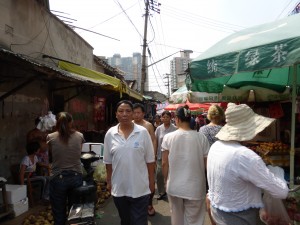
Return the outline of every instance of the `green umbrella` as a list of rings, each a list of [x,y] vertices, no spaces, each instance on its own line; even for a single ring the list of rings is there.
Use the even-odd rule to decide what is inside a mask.
[[[296,90],[299,85],[300,75],[299,71],[300,51],[300,13],[277,21],[245,29],[235,33],[222,40],[210,48],[190,63],[186,83],[188,89],[194,92],[198,92],[219,93],[224,96],[219,101],[232,101],[225,96],[234,92],[245,94],[237,97],[234,100],[241,102],[248,100],[247,91],[254,91],[256,97],[262,101],[275,101],[288,99],[292,101],[292,116],[291,139],[290,166],[290,176],[291,186],[293,186],[294,172],[294,159],[295,151],[294,147],[295,133]]]
[[[224,85],[236,89],[246,85],[250,85],[267,88],[282,93],[287,86],[292,86],[291,74],[294,72],[292,66],[300,60],[300,31],[299,27],[300,21],[300,15],[297,14],[292,16],[273,22],[246,29],[235,33],[220,41],[198,57],[193,60],[189,65],[189,73],[186,82],[188,88],[192,91],[196,91],[212,93],[220,93],[224,90]],[[300,76],[298,72],[297,76]]]

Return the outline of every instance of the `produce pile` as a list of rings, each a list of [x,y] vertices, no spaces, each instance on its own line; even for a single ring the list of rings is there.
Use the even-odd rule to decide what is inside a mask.
[[[48,206],[44,211],[40,211],[37,215],[32,214],[26,217],[23,222],[22,225],[52,225],[54,224],[51,206]],[[95,207],[95,209],[100,209],[98,208],[104,207],[106,200],[108,200],[110,196],[110,192],[106,190],[106,183],[102,182],[98,182],[97,185],[97,199]]]
[[[106,183],[102,183],[101,182],[97,183],[97,202],[95,208],[96,206],[96,209],[103,207],[103,206],[105,202],[110,196],[110,192],[108,191],[107,191],[106,187]]]
[[[274,141],[276,142],[246,142],[245,145],[261,156],[265,163],[269,165],[280,166],[289,166],[289,153],[290,149],[289,145],[279,141]]]
[[[106,200],[110,197],[110,193],[106,188],[106,171],[105,164],[101,163],[99,163],[96,168],[94,172],[93,177],[95,181],[97,184],[97,196],[96,209],[103,207],[104,204]]]
[[[49,206],[45,209],[47,210],[41,211],[37,214],[39,215],[34,215],[32,214],[26,217],[23,222],[22,224],[25,225],[52,225],[54,224],[53,217],[52,213],[51,206]]]
[[[247,142],[246,146],[250,148],[253,150],[258,153],[268,154],[269,153],[288,153],[289,151],[289,145],[283,143],[279,141],[274,141],[276,142]]]
[[[285,153],[289,152],[289,145],[283,143],[279,141],[275,141],[277,142],[264,142],[260,143],[259,149],[264,149],[269,152],[274,153]]]

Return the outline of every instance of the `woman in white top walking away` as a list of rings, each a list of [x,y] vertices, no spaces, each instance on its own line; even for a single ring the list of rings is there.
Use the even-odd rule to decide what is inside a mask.
[[[285,181],[275,177],[269,170],[261,158],[253,151],[247,147],[243,146],[241,142],[251,140],[259,133],[271,124],[275,120],[257,114],[248,106],[244,104],[238,105],[229,102],[226,112],[225,110],[226,125],[222,127],[216,136],[219,140],[214,143],[211,147],[208,155],[207,166],[207,174],[209,187],[208,196],[211,206],[211,210],[212,216],[217,225],[256,225],[259,220],[259,209],[263,207],[261,195],[261,190],[264,189],[273,197],[283,199],[287,197],[288,193],[288,188]]]
[[[162,144],[162,166],[166,184],[166,189],[168,196],[171,212],[171,219],[172,225],[200,225],[204,223],[206,207],[205,206],[206,187],[205,176],[205,164],[210,145],[207,139],[203,134],[191,129],[190,126],[191,113],[187,106],[179,107],[176,111],[175,119],[178,130],[165,135]]]

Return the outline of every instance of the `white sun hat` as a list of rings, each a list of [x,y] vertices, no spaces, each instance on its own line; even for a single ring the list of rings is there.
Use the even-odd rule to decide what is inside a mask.
[[[229,103],[225,112],[226,124],[222,128],[217,134],[216,136],[219,140],[228,141],[248,141],[253,139],[256,135],[262,131],[272,123],[275,119],[270,118],[259,115],[254,112],[248,105],[244,104],[237,105],[233,103]]]

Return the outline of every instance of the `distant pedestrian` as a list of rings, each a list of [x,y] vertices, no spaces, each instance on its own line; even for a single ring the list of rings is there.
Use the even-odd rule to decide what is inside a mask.
[[[162,114],[161,119],[163,123],[159,126],[157,128],[155,131],[155,135],[157,140],[157,151],[155,155],[156,157],[156,178],[158,193],[158,200],[162,200],[162,199],[167,197],[166,194],[164,179],[162,171],[162,145],[163,139],[165,135],[174,131],[178,129],[177,128],[171,121],[172,116],[170,112],[165,110]]]
[[[271,124],[275,119],[268,118],[254,113],[252,109],[245,104],[237,105],[233,103],[229,103],[225,112],[226,123],[221,129],[216,136],[219,140],[212,145],[208,154],[207,169],[208,185],[209,183],[208,197],[210,201],[212,216],[217,225],[256,225],[259,221],[259,209],[263,207],[261,192],[265,190],[275,198],[284,199],[288,196],[288,188],[286,182],[276,177],[268,169],[260,156],[250,149],[241,144],[245,141],[249,141]]]
[[[199,131],[199,130],[202,126],[206,125],[206,120],[204,116],[205,115],[201,115],[201,114],[197,116],[195,120],[196,124],[196,130]]]
[[[190,122],[190,127],[193,131],[194,130],[196,129],[196,125],[195,116],[192,115]]]
[[[156,130],[156,128],[162,124],[161,117],[159,114],[156,114],[154,118],[154,124],[153,122],[154,130]]]
[[[201,133],[195,131],[190,128],[191,113],[187,106],[177,108],[175,118],[178,130],[165,135],[162,145],[162,164],[166,185],[166,189],[171,210],[171,219],[172,225],[204,225],[206,208],[205,207],[206,186],[205,177],[205,173],[206,157],[208,153],[210,145],[205,136]]]
[[[152,141],[147,129],[142,126],[133,123],[133,106],[131,102],[127,100],[122,100],[117,105],[116,116],[119,122],[116,126],[110,128],[105,135],[104,144],[104,163],[106,164],[107,180],[107,188],[111,192],[113,199],[121,220],[121,225],[147,225],[147,216],[150,194],[155,190],[154,181],[154,163],[155,161]]]

